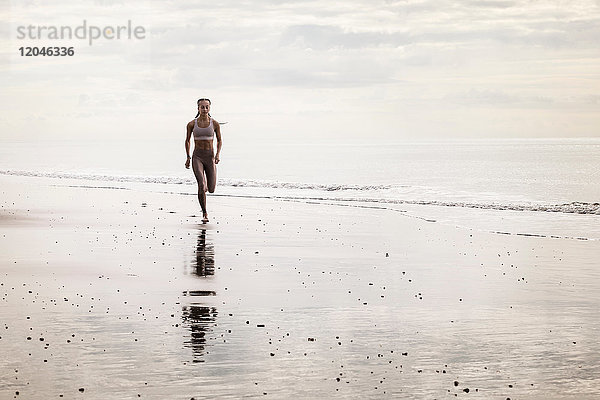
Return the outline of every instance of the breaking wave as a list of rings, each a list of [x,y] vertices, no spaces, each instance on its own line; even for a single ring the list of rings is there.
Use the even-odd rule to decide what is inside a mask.
[[[404,185],[354,185],[303,183],[250,180],[220,179],[218,185],[228,187],[282,189],[279,193],[273,192],[267,197],[272,198],[321,201],[353,202],[381,204],[414,205],[467,208],[493,210],[503,210],[533,212],[543,212],[600,215],[600,203],[574,202],[559,204],[505,203],[481,202],[470,202],[435,200],[422,200],[401,198],[392,190],[409,187]],[[0,170],[0,174],[20,176],[111,182],[127,182],[178,185],[195,185],[195,180],[190,178],[155,176],[115,175],[51,172],[44,172],[9,170]],[[317,196],[315,192],[326,192],[331,194],[326,196]],[[293,197],[284,190],[295,190]]]
[[[129,182],[163,184],[195,184],[195,178],[189,178],[157,176],[113,175],[74,173],[50,172],[20,171],[12,170],[0,170],[0,174],[9,175],[66,179],[80,179],[94,181]],[[313,184],[271,181],[247,180],[223,179],[219,178],[219,185],[235,187],[256,187],[292,189],[305,189],[327,191],[341,191],[348,190],[363,191],[387,189],[394,187],[407,187],[399,185],[349,185],[327,184]]]

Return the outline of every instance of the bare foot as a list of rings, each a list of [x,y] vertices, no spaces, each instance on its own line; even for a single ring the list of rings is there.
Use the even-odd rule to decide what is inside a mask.
[[[204,214],[202,220],[203,223],[205,223],[209,222],[209,219],[207,214]]]

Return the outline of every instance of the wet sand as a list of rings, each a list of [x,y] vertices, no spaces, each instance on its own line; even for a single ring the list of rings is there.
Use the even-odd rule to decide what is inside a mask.
[[[277,200],[210,196],[211,223],[201,224],[196,197],[179,193],[183,189],[95,182],[93,186],[77,180],[0,176],[1,267],[0,271],[0,398],[181,399],[261,397],[338,398],[380,398],[591,399],[600,397],[600,293],[600,241],[498,234],[427,221],[418,211],[400,209],[396,211]]]

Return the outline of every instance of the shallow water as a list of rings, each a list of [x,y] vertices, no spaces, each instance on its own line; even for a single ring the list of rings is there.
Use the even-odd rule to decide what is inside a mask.
[[[276,142],[246,143],[228,142],[219,165],[217,196],[265,198],[311,203],[335,204],[360,209],[374,208],[410,212],[416,217],[467,228],[513,235],[530,235],[588,240],[600,240],[600,171],[600,141],[596,139],[483,140],[403,143],[302,143],[283,138]],[[43,177],[72,182],[76,186],[103,187],[132,187],[144,191],[170,192],[195,196],[196,189],[193,174],[178,162],[182,151],[180,143],[165,141],[145,142],[139,151],[131,152],[130,146],[141,146],[137,143],[83,142],[47,143],[7,143],[0,151],[0,175],[20,177]]]
[[[593,203],[600,201],[599,169],[600,139],[528,139],[374,143],[370,142],[329,143],[325,142],[303,143],[283,136],[275,142],[230,141],[225,144],[218,169],[220,185],[235,186],[237,193],[245,194],[243,188],[257,188],[262,193],[309,197],[325,193],[339,197],[372,197],[396,200],[499,204],[559,204],[576,202]],[[181,141],[166,139],[162,141],[131,142],[89,141],[65,142],[22,142],[4,143],[0,151],[0,170],[38,174],[78,175],[88,179],[99,175],[108,176],[113,181],[134,179],[162,183],[194,183],[193,173],[183,167],[184,155]]]

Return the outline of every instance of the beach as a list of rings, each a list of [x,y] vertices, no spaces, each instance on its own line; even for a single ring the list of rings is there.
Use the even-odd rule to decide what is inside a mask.
[[[597,340],[600,323],[597,309],[600,299],[599,240],[579,238],[506,234],[442,223],[408,206],[384,209],[364,204],[337,204],[333,202],[209,195],[210,223],[202,224],[195,195],[151,184],[1,175],[2,262],[0,272],[0,349],[2,360],[0,392],[1,398],[86,398],[90,399],[290,397],[386,398],[591,399],[600,395],[600,345]]]

